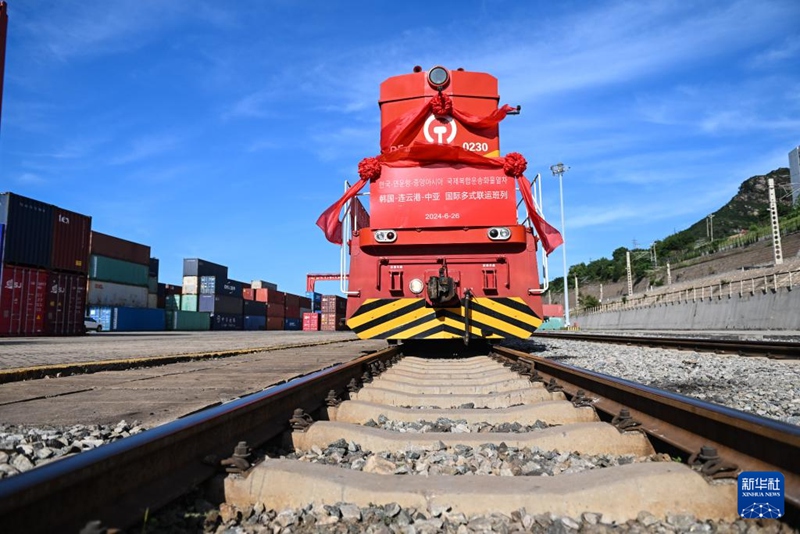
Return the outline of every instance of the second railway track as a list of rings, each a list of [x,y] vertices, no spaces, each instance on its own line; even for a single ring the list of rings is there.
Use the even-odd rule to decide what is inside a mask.
[[[123,528],[223,469],[236,472],[223,479],[226,506],[242,510],[275,510],[267,519],[277,521],[275,513],[288,508],[296,510],[281,528],[320,531],[343,525],[378,528],[357,510],[381,505],[384,527],[414,524],[417,531],[457,531],[472,527],[468,518],[498,513],[528,529],[534,518],[549,514],[568,528],[644,521],[646,526],[677,521],[717,524],[737,521],[735,474],[741,469],[782,471],[786,478],[787,522],[797,525],[800,490],[798,456],[800,433],[795,427],[589,372],[501,347],[488,355],[457,359],[422,358],[390,348],[159,428],[83,455],[53,464],[0,483],[0,519],[14,531],[43,531],[79,527],[92,518]],[[248,445],[258,447],[282,436],[290,455],[249,456]],[[56,506],[47,514],[35,514],[45,503]],[[407,519],[398,510],[412,510]]]

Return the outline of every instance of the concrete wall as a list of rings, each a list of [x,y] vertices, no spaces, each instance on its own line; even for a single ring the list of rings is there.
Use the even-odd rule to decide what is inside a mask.
[[[680,303],[662,304],[638,308],[570,317],[584,330],[598,329],[687,330],[800,330],[800,292],[796,287],[793,291],[783,288],[775,292],[738,295],[709,298]]]

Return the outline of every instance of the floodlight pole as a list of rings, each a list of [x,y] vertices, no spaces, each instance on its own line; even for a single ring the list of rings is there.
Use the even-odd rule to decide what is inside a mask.
[[[568,282],[568,277],[566,253],[565,220],[564,204],[563,185],[563,173],[570,169],[560,162],[550,167],[553,175],[558,177],[559,181],[560,202],[561,214],[561,234],[562,238],[563,272],[564,301],[565,317],[565,326],[571,326],[569,311]]]

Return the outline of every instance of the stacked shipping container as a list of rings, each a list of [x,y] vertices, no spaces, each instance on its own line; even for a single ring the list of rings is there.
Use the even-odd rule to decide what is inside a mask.
[[[97,319],[105,330],[128,331],[142,331],[165,330],[165,311],[156,309],[157,299],[157,261],[155,279],[152,275],[150,248],[151,247],[98,232],[91,232],[89,279],[87,302],[89,306],[89,314]]]
[[[0,335],[39,335],[44,334],[63,335],[83,333],[84,297],[88,263],[91,222],[90,217],[12,193],[5,193],[0,196],[0,295]]]
[[[346,303],[346,299],[335,295],[323,295],[321,301],[321,312],[320,328],[325,331],[344,330],[347,328],[345,323]]]

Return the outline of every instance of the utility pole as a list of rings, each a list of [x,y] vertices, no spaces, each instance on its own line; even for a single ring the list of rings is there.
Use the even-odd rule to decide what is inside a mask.
[[[714,239],[713,232],[713,220],[714,214],[711,214],[707,216],[707,237],[709,237],[711,243]]]
[[[631,268],[630,255],[630,251],[626,251],[627,278],[628,292],[628,296],[632,296],[633,291],[632,278]]]
[[[574,277],[575,289],[575,309],[577,310],[579,307],[579,296],[578,277],[576,276]]]
[[[552,174],[558,177],[559,181],[561,216],[561,234],[563,242],[562,244],[563,266],[564,303],[565,311],[565,322],[566,326],[570,326],[568,287],[568,275],[566,253],[565,217],[564,206],[563,183],[563,174],[570,168],[560,162],[550,167]]]
[[[774,259],[775,265],[781,265],[783,262],[781,241],[780,232],[778,212],[775,192],[774,179],[770,178],[768,179],[769,193],[769,200],[772,231]]]
[[[671,273],[670,264],[668,261],[666,266],[667,270],[667,285],[671,285]]]
[[[602,304],[603,298],[603,285],[601,282],[600,287],[600,296],[599,300]]]

